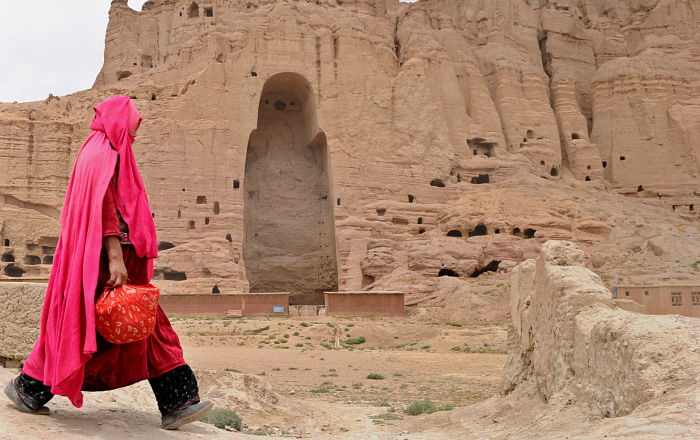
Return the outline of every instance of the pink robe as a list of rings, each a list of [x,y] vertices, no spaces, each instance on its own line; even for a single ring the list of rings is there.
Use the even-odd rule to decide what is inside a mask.
[[[83,405],[82,389],[87,376],[86,389],[104,389],[122,386],[163,373],[184,363],[178,339],[161,309],[155,341],[151,337],[138,343],[117,346],[99,341],[95,326],[95,295],[100,274],[104,280],[105,269],[100,273],[103,231],[102,219],[104,199],[118,163],[118,178],[113,199],[129,229],[133,250],[126,251],[125,262],[134,269],[138,266],[143,280],[150,280],[153,272],[153,259],[157,257],[157,237],[149,203],[132,149],[134,138],[129,134],[141,123],[141,117],[130,99],[124,96],[115,96],[94,107],[96,115],[91,124],[92,131],[79,153],[69,182],[61,217],[61,230],[42,312],[40,335],[22,371],[51,387],[51,393],[67,396],[77,408]],[[150,356],[155,346],[163,346],[159,356]]]

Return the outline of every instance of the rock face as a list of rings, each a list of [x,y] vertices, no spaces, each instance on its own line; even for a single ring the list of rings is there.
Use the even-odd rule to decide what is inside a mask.
[[[509,357],[502,382],[504,394],[522,388],[542,396],[550,406],[562,408],[574,404],[589,416],[607,418],[627,415],[644,403],[652,404],[665,395],[684,395],[698,386],[695,382],[700,360],[697,340],[682,335],[700,335],[700,323],[697,319],[674,316],[648,316],[617,309],[612,304],[609,293],[596,274],[583,267],[584,255],[573,243],[564,241],[549,241],[544,244],[537,260],[527,260],[513,270],[511,301],[512,326],[509,337]]]
[[[64,97],[49,96],[44,102],[0,105],[0,154],[5,172],[0,174],[0,269],[5,276],[47,276],[58,233],[58,218],[70,169],[88,130],[93,104],[118,92],[132,97],[144,117],[135,148],[152,205],[164,255],[157,272],[168,289],[199,292],[289,290],[295,303],[319,303],[322,290],[371,288],[399,280],[401,271],[418,271],[425,282],[447,268],[461,275],[488,268],[508,269],[532,255],[545,237],[579,239],[561,231],[584,230],[602,235],[612,230],[600,220],[573,226],[570,222],[596,216],[570,209],[568,219],[549,217],[522,198],[520,211],[497,208],[489,213],[486,235],[479,226],[486,218],[462,203],[494,188],[518,191],[520,181],[536,190],[535,181],[598,198],[617,190],[642,202],[667,207],[669,216],[689,215],[682,221],[696,222],[700,179],[700,93],[698,45],[700,16],[689,0],[622,1],[611,4],[585,0],[423,0],[409,5],[390,0],[325,0],[320,2],[151,0],[137,13],[123,0],[112,1],[103,66],[92,89]],[[446,248],[434,236],[460,231],[468,244]],[[469,223],[452,217],[456,211],[469,211]],[[533,220],[545,223],[540,229],[525,224]]]

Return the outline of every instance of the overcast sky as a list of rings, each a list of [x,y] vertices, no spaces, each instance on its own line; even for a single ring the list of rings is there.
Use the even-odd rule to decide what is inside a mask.
[[[0,102],[17,102],[44,100],[50,93],[59,96],[90,88],[102,66],[105,34],[111,0],[3,0],[0,15]],[[129,7],[139,11],[145,0],[129,0]]]

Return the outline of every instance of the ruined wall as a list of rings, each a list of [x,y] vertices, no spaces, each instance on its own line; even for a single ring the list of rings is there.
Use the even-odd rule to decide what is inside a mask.
[[[696,215],[698,206],[698,112],[696,12],[681,0],[603,3],[596,1],[424,0],[411,4],[365,0],[316,2],[151,0],[137,13],[123,0],[114,0],[110,12],[104,63],[92,89],[42,102],[0,105],[0,152],[10,173],[0,174],[2,254],[11,254],[15,261],[0,261],[0,270],[46,277],[58,230],[58,214],[71,165],[87,133],[93,104],[118,92],[132,97],[144,117],[135,148],[152,204],[162,252],[155,277],[169,289],[198,292],[284,289],[311,292],[327,288],[358,289],[373,285],[400,264],[432,277],[446,261],[427,263],[444,245],[422,243],[451,205],[489,186],[546,179],[568,186],[572,180],[586,183],[593,192],[613,188]],[[300,174],[295,185],[248,177],[245,171],[261,141],[255,136],[266,83],[280,73],[299,75],[316,113],[310,131],[285,122],[272,129],[282,137],[296,133],[277,163],[302,163],[304,147],[314,145],[325,151],[324,169]],[[263,253],[287,257],[267,267],[300,265],[281,278],[269,278],[277,269],[248,273],[246,237],[253,217],[307,243],[276,253],[268,242]],[[508,268],[530,255],[532,244],[508,252],[511,241],[500,238],[471,247],[450,248],[452,261],[469,273],[496,260],[508,260]],[[295,187],[299,190],[268,201],[271,215],[286,219],[276,224],[261,212],[249,211],[248,190],[264,182],[272,192]],[[523,239],[532,211],[525,202],[519,219],[490,218],[490,237],[501,223],[505,231]],[[471,211],[469,223],[461,225],[465,235],[481,223]],[[31,231],[16,218],[37,218]],[[320,194],[322,202],[311,204],[310,194]],[[321,219],[323,227],[309,228],[313,219]],[[305,274],[295,286],[290,279]],[[303,247],[314,242],[317,252]],[[402,256],[392,252],[409,248]]]
[[[700,322],[696,319],[677,316],[648,316],[618,309],[613,306],[610,291],[604,287],[598,276],[583,266],[584,254],[573,243],[565,241],[548,241],[543,245],[539,258],[522,263],[513,270],[511,290],[511,328],[509,332],[509,355],[502,383],[504,393],[510,393],[520,388],[533,390],[551,405],[562,407],[576,405],[595,417],[615,417],[628,414],[640,405],[671,391],[676,392],[693,384],[700,360],[696,339],[687,335],[700,335]]]

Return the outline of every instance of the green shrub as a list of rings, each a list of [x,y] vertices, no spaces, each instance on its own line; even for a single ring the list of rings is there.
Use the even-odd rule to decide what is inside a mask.
[[[235,412],[231,410],[223,408],[214,408],[199,421],[213,425],[220,429],[223,429],[228,426],[240,432],[243,428],[242,418]]]
[[[303,327],[310,327],[311,325],[311,324],[304,322],[303,322],[299,324]]]
[[[414,402],[408,407],[403,411],[409,415],[430,414],[439,411],[444,411],[453,409],[453,406],[448,404],[446,405],[439,405],[428,399],[418,401]]]
[[[366,376],[367,379],[376,380],[383,380],[384,378],[384,376],[380,374],[374,373],[372,373]]]
[[[357,345],[362,344],[366,342],[366,338],[362,336],[359,336],[361,337],[347,339],[344,343],[350,345]]]

